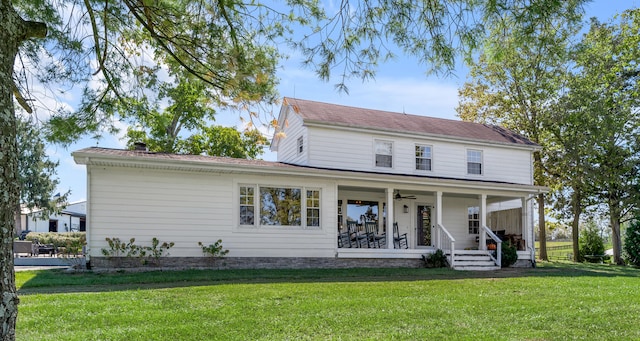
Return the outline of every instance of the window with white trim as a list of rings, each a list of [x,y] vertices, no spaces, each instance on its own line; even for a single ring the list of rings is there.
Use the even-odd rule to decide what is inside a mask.
[[[318,227],[320,226],[320,190],[307,190],[306,211],[307,212],[306,223],[307,226]]]
[[[479,234],[480,220],[479,216],[480,212],[479,206],[474,206],[472,207],[468,207],[468,233],[471,234]]]
[[[240,225],[254,225],[255,210],[254,197],[254,187],[240,186],[240,214]]]
[[[482,169],[482,151],[478,150],[467,150],[467,174],[481,175],[483,174]]]
[[[320,190],[316,189],[300,187],[274,186],[246,185],[239,185],[240,207],[239,225],[244,226],[272,227],[315,228],[320,227]]]
[[[415,154],[416,170],[428,171],[432,171],[432,147],[427,145],[415,145]]]
[[[393,142],[389,141],[377,140],[375,142],[375,166],[378,167],[393,168]]]
[[[297,152],[298,154],[302,154],[304,150],[304,140],[302,136],[300,136],[297,140]]]

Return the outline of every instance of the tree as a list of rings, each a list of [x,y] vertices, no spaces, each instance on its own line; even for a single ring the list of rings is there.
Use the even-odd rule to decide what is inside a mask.
[[[629,219],[640,206],[639,172],[640,152],[640,115],[637,108],[640,103],[640,94],[637,89],[640,85],[640,39],[637,34],[640,27],[640,10],[629,10],[610,23],[601,23],[593,18],[589,31],[575,49],[573,54],[576,67],[570,89],[566,95],[570,97],[572,107],[579,112],[581,122],[589,122],[586,134],[592,137],[593,149],[589,148],[593,155],[590,159],[593,164],[593,170],[587,183],[592,184],[595,198],[606,205],[612,231],[612,238],[615,263],[622,264],[620,227],[621,223]]]
[[[46,25],[23,20],[13,7],[11,1],[3,0],[0,3],[0,20],[3,26],[0,32],[0,184],[2,191],[0,198],[0,286],[2,294],[2,300],[0,306],[1,325],[0,334],[3,340],[13,340],[15,336],[15,326],[17,315],[17,307],[19,300],[16,292],[12,253],[13,227],[15,208],[19,203],[18,154],[16,139],[16,130],[17,126],[13,102],[15,88],[13,78],[14,61],[21,43],[25,40],[33,38],[42,37],[46,34]]]
[[[15,292],[11,243],[14,207],[18,201],[16,126],[13,98],[28,111],[34,110],[28,98],[29,78],[47,84],[79,85],[83,87],[83,96],[77,111],[61,109],[50,121],[50,138],[67,143],[83,134],[113,130],[121,104],[137,89],[135,78],[139,71],[149,67],[154,68],[164,61],[178,65],[213,89],[229,105],[240,107],[260,101],[274,79],[276,61],[280,56],[274,46],[279,43],[289,43],[303,52],[308,65],[314,67],[320,77],[327,80],[336,68],[342,69],[342,79],[355,76],[366,79],[374,75],[377,62],[390,56],[388,42],[432,66],[432,70],[452,70],[458,51],[470,55],[484,35],[483,22],[499,23],[505,13],[517,12],[523,41],[532,33],[533,25],[564,11],[564,2],[555,0],[441,1],[417,2],[407,0],[351,3],[343,0],[333,16],[327,17],[315,0],[288,2],[284,5],[257,2],[245,3],[234,1],[150,1],[128,0],[100,1],[0,0],[0,22],[4,23],[0,35],[0,156],[2,193],[0,201],[0,278],[2,293],[2,338],[12,340],[14,336],[18,300]],[[300,25],[307,30],[293,30],[292,24]],[[33,77],[25,77],[29,71],[37,72]],[[20,49],[20,63],[15,63]],[[346,90],[342,81],[338,86]]]
[[[181,140],[180,135],[185,130],[199,130],[207,126],[207,121],[215,120],[214,100],[215,96],[204,83],[184,72],[180,72],[175,77],[176,82],[166,81],[161,82],[156,80],[153,74],[154,81],[148,81],[145,87],[154,90],[157,94],[155,99],[150,99],[153,94],[140,99],[130,98],[119,104],[122,118],[133,126],[127,130],[128,144],[130,148],[135,142],[144,142],[151,151],[170,153],[176,153],[180,148],[179,144]],[[165,109],[161,109],[161,102],[168,102]]]
[[[257,129],[247,130],[241,133],[235,127],[212,126],[203,128],[201,133],[192,135],[181,143],[180,153],[199,155],[204,154],[214,156],[219,156],[237,158],[255,159],[264,152],[263,147],[270,145],[268,141]]]
[[[479,57],[470,64],[470,81],[464,84],[459,93],[461,100],[456,112],[464,120],[501,125],[522,135],[542,146],[542,150],[534,151],[534,184],[541,186],[548,185],[549,179],[545,165],[546,158],[544,153],[549,147],[548,131],[544,129],[544,122],[550,115],[553,109],[550,104],[559,96],[563,82],[563,77],[569,56],[569,38],[576,34],[580,26],[581,16],[576,14],[576,2],[567,2],[557,17],[551,17],[546,21],[541,21],[528,28],[534,32],[529,39],[522,39],[522,29],[516,17],[507,17],[498,25],[491,26],[490,34]],[[545,195],[541,192],[537,197],[540,250],[540,259],[548,260],[546,249],[545,204]],[[568,17],[565,13],[574,13]]]
[[[573,249],[574,261],[579,262],[579,230],[580,220],[587,207],[594,205],[593,194],[595,190],[591,183],[594,172],[595,156],[594,147],[596,142],[592,133],[597,127],[593,117],[584,115],[581,104],[571,92],[567,92],[555,104],[550,116],[544,123],[544,129],[550,132],[549,141],[550,146],[547,150],[547,168],[554,180],[553,194],[555,199],[555,208],[561,218],[571,218]],[[576,81],[576,76],[568,74],[567,89],[571,89]]]
[[[128,148],[133,148],[134,143],[143,142],[151,152],[201,154],[254,159],[263,153],[263,147],[268,145],[268,140],[256,129],[250,129],[251,125],[242,133],[235,128],[209,125],[215,118],[215,111],[211,105],[221,106],[220,102],[204,83],[186,72],[178,70],[171,81],[158,81],[155,72],[148,75],[147,87],[158,91],[155,99],[151,99],[152,96],[145,96],[141,99],[128,98],[125,102],[120,104],[123,118],[129,121],[134,126],[129,128],[126,135]],[[162,103],[166,103],[166,107],[161,109]]]
[[[41,137],[41,133],[37,126],[23,117],[19,116],[17,120],[17,143],[19,151],[18,170],[18,174],[20,186],[20,203],[16,208],[15,214],[16,218],[16,222],[15,231],[21,231],[20,223],[21,206],[31,209],[38,208],[45,218],[51,214],[56,213],[61,209],[61,205],[67,202],[67,198],[71,191],[53,197],[60,180],[53,178],[56,174],[56,169],[59,163],[51,160],[47,157],[45,149],[45,144]]]
[[[625,238],[624,249],[625,257],[626,261],[636,266],[640,266],[640,217],[636,216],[631,222],[627,228],[625,232]]]
[[[584,227],[579,239],[580,260],[594,261],[594,259],[589,259],[584,256],[593,255],[599,256],[604,255],[604,244],[599,227],[594,221],[590,219],[584,225]]]

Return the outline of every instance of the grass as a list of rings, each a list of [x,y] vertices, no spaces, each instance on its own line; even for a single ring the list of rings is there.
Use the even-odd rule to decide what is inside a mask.
[[[536,269],[508,269],[496,272],[462,272],[445,269],[396,269],[189,271],[97,274],[68,274],[58,271],[18,272],[16,276],[21,301],[17,329],[17,340],[352,340],[356,339],[403,340],[465,339],[540,340],[586,339],[593,340],[640,340],[640,327],[637,323],[640,307],[640,270],[626,267],[562,263],[545,263]]]

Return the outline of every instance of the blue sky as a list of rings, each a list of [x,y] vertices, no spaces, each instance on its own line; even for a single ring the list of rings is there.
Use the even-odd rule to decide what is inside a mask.
[[[352,80],[348,82],[349,93],[339,93],[334,89],[335,79],[326,83],[319,80],[312,70],[302,68],[296,58],[294,56],[284,63],[278,74],[280,79],[279,90],[280,95],[284,96],[345,105],[452,119],[457,119],[455,109],[458,103],[457,89],[466,81],[467,69],[461,64],[457,67],[453,75],[446,77],[426,76],[426,67],[412,58],[400,57],[380,65],[375,78],[364,83],[359,80]],[[84,166],[76,165],[70,155],[72,151],[92,146],[112,148],[122,148],[125,143],[116,136],[106,135],[98,141],[88,138],[83,139],[65,148],[54,145],[49,146],[47,150],[50,158],[59,160],[58,176],[60,180],[59,192],[71,191],[70,202],[86,199],[86,171]],[[637,7],[640,0],[596,0],[586,6],[587,17],[597,17],[602,21],[606,21],[626,9]],[[216,118],[216,124],[241,127],[238,113],[219,113]],[[262,156],[266,160],[275,160],[275,155],[268,153]],[[278,108],[273,108],[276,116]]]

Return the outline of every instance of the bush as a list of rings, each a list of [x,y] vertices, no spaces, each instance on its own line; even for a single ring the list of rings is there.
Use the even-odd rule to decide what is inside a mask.
[[[213,244],[208,245],[204,245],[202,242],[198,242],[198,244],[201,248],[203,253],[212,257],[217,258],[221,258],[225,256],[225,255],[229,253],[229,250],[223,250],[222,241],[223,240],[219,239]]]
[[[623,256],[627,262],[636,266],[640,266],[640,216],[637,216],[631,223],[626,230],[623,247]]]
[[[73,232],[63,233],[45,232],[41,233],[37,232],[31,232],[26,235],[25,240],[36,241],[41,244],[51,244],[57,247],[66,247],[72,245],[82,246],[86,244],[86,232]]]
[[[143,246],[135,244],[135,238],[131,238],[128,243],[123,241],[116,237],[112,238],[105,238],[109,246],[108,250],[104,248],[101,251],[104,256],[110,259],[115,259],[117,263],[121,263],[118,258],[138,257],[143,265],[150,264],[158,265],[160,256],[161,257],[170,255],[167,251],[176,244],[172,242],[164,242],[161,244],[157,238],[153,237],[151,242],[151,246]]]
[[[583,230],[580,235],[579,240],[579,261],[584,261],[586,255],[604,255],[605,250],[604,247],[604,243],[599,230],[596,224],[592,222],[588,222]],[[591,262],[599,262],[601,259],[591,258],[586,258]]]
[[[504,241],[506,242],[502,242],[501,253],[501,266],[504,267],[508,267],[512,265],[517,261],[518,257],[516,247],[512,245],[509,241]]]
[[[438,268],[447,267],[448,262],[446,254],[440,249],[439,249],[434,252],[435,253],[424,255],[422,257],[425,263],[425,266],[429,268]]]

